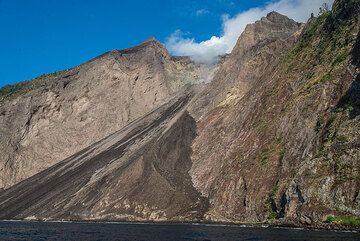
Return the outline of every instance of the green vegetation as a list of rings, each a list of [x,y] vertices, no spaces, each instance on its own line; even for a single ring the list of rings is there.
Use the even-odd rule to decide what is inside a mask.
[[[268,198],[266,202],[268,206],[269,210],[269,214],[268,219],[271,220],[275,220],[278,216],[278,215],[275,209],[274,211],[275,201],[276,195],[279,189],[279,187],[277,183],[272,189],[270,193],[269,194]]]
[[[294,56],[302,51],[306,48],[310,46],[313,41],[315,36],[317,35],[316,33],[325,22],[326,18],[330,15],[330,12],[325,12],[325,13],[321,15],[313,21],[304,33],[300,40],[299,41],[295,46],[292,51],[291,50],[290,56]]]
[[[49,77],[55,77],[60,75],[64,73],[66,70],[62,70],[64,71],[57,71],[52,73],[44,74],[43,74],[36,78],[37,79],[41,79]]]
[[[305,76],[307,79],[311,79],[314,75],[314,72],[312,71],[307,73],[306,72]]]
[[[276,219],[278,215],[276,211],[272,210],[271,210],[269,215],[268,218],[270,220],[275,220]]]
[[[333,113],[331,113],[326,125],[329,126],[333,125],[333,124],[335,121],[337,117],[337,115]]]
[[[265,165],[271,157],[273,157],[277,158],[277,160],[281,161],[284,157],[286,151],[285,147],[281,138],[278,138],[265,148],[261,150],[259,155],[259,159],[262,165]]]
[[[44,74],[39,76],[32,80],[20,82],[12,85],[7,85],[1,88],[0,89],[0,97],[13,94],[25,89],[31,89],[36,83],[41,81],[49,77],[55,77],[60,75],[65,72],[65,70],[63,71],[59,71],[47,74]]]
[[[354,168],[353,164],[345,162],[341,160],[335,160],[335,172],[336,174],[335,181],[339,184],[354,180],[356,179],[356,175],[354,173]]]
[[[332,67],[333,67],[345,61],[346,60],[349,53],[347,51],[343,50],[339,52],[338,55],[337,55],[332,63]]]
[[[316,18],[312,19],[308,24],[303,34],[293,48],[289,51],[284,60],[288,67],[289,72],[294,68],[303,70],[303,87],[299,92],[298,98],[303,98],[307,95],[319,91],[320,85],[327,84],[337,84],[342,78],[345,69],[344,66],[350,58],[350,54],[356,40],[357,26],[357,21],[359,0],[355,0],[351,3],[346,3],[346,12],[343,11],[344,8],[336,5],[333,11],[324,10],[322,14]],[[345,4],[345,1],[340,3]],[[293,78],[296,79],[295,75]]]
[[[335,113],[340,113],[344,111],[345,110],[341,107],[338,107],[333,110]]]
[[[22,82],[11,85],[7,85],[1,88],[0,89],[0,96],[2,96],[10,94],[16,92],[28,84],[27,80],[26,82]]]
[[[334,116],[338,115],[345,114],[349,113],[353,111],[354,107],[348,104],[344,104],[346,105],[341,105],[341,107],[336,107],[332,109],[332,115]]]
[[[331,73],[327,72],[329,73],[325,73],[320,80],[320,83],[328,82],[332,80],[333,79],[333,75],[332,77]]]
[[[334,113],[341,113],[348,112],[352,112],[354,108],[352,105],[348,104],[345,105],[341,107],[338,107],[334,109],[333,110]]]
[[[269,196],[271,199],[275,199],[275,197],[279,189],[279,185],[277,183],[272,189],[269,195]]]
[[[341,143],[345,143],[348,142],[348,138],[344,135],[338,135],[340,136],[336,136],[337,141]]]
[[[282,160],[284,157],[286,151],[285,147],[281,149],[279,153],[279,160]]]
[[[324,125],[324,121],[323,117],[319,117],[314,127],[315,132],[319,132],[323,126]]]
[[[341,225],[358,226],[360,226],[360,217],[354,216],[329,216],[326,221],[329,223]]]
[[[261,150],[260,155],[260,161],[262,165],[266,164],[267,161],[269,157],[269,149],[265,148],[266,149]]]

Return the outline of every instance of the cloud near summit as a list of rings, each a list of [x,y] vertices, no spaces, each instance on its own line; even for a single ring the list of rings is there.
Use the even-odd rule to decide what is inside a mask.
[[[217,61],[218,56],[226,53],[230,53],[235,45],[238,38],[245,28],[247,24],[255,22],[272,11],[276,11],[293,19],[299,22],[306,22],[312,13],[316,14],[319,12],[319,8],[323,3],[327,3],[331,7],[334,0],[279,0],[273,1],[262,7],[252,8],[239,13],[233,17],[227,15],[223,15],[222,20],[222,32],[221,36],[213,36],[206,41],[198,42],[193,38],[185,38],[181,30],[177,30],[166,40],[166,46],[173,55],[182,56],[190,56],[194,61],[202,63],[213,63]]]

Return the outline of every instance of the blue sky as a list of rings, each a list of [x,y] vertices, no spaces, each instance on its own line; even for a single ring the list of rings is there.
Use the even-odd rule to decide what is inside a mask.
[[[34,78],[39,75],[76,66],[109,50],[127,48],[136,45],[152,36],[165,44],[177,29],[182,31],[181,37],[176,40],[178,45],[182,40],[200,43],[209,39],[213,36],[221,36],[224,31],[224,14],[228,14],[228,19],[234,18],[239,13],[255,7],[265,7],[270,1],[258,0],[131,0],[124,1],[106,0],[0,0],[0,86]],[[297,0],[277,0],[281,1],[299,1]]]
[[[262,1],[192,0],[172,0],[168,1],[160,0],[134,0],[128,1],[100,0],[0,0],[0,86],[11,83],[33,78],[41,74],[60,70],[78,65],[108,50],[125,48],[134,46],[152,36],[164,43],[168,36],[177,29],[182,29],[188,36],[192,36],[201,41],[214,34],[218,34],[221,30],[221,17],[223,13],[234,14],[242,10],[262,3]]]

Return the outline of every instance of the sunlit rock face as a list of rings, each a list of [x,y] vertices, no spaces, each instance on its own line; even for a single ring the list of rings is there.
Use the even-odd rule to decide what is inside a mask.
[[[47,75],[30,82],[13,94],[0,97],[0,132],[2,137],[0,141],[0,148],[2,152],[0,159],[0,187],[6,188],[45,169],[97,141],[122,128],[131,122],[172,99],[185,85],[208,81],[207,73],[211,72],[211,67],[195,64],[187,58],[174,58],[170,56],[165,48],[155,39],[150,39],[137,47],[120,51],[115,50],[104,54],[82,65],[59,73]]]

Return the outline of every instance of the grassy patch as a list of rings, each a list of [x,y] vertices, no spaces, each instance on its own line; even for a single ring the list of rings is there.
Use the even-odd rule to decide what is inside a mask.
[[[284,146],[279,152],[279,160],[282,160],[284,157],[286,150]]]
[[[314,20],[307,29],[304,33],[299,41],[295,46],[291,52],[291,56],[294,56],[302,51],[306,48],[310,46],[313,41],[314,37],[315,37],[317,32],[320,28],[325,22],[326,18],[328,17],[330,13],[328,12],[326,12]]]
[[[315,73],[312,71],[308,72],[305,74],[306,79],[310,79],[314,77]]]
[[[329,216],[326,221],[329,223],[343,225],[356,226],[360,226],[360,217],[354,216]]]
[[[281,138],[278,138],[275,140],[265,148],[261,150],[259,155],[259,159],[262,165],[265,165],[268,161],[269,159],[273,159],[274,161],[275,157],[278,161],[281,161],[284,157],[286,151],[285,146]]]
[[[271,199],[275,199],[275,197],[279,189],[279,185],[277,183],[272,189],[269,195],[269,196]]]
[[[348,142],[348,138],[344,135],[338,135],[340,136],[336,136],[337,141],[341,143],[345,143]]]
[[[60,75],[65,72],[65,70],[63,71],[59,71],[47,74],[44,74],[39,76],[34,79],[33,80],[20,82],[12,85],[7,85],[0,88],[0,97],[13,94],[25,89],[26,88],[30,88],[34,86],[36,82],[43,80],[49,77],[55,77]]]
[[[266,164],[269,157],[269,150],[270,149],[266,148],[262,150],[261,149],[260,156],[260,161],[262,165],[265,165]]]
[[[323,83],[331,81],[333,79],[333,75],[332,77],[331,73],[328,73],[324,74],[320,80],[320,83]]]
[[[289,63],[290,66],[299,68],[299,62],[303,63],[301,67],[304,71],[305,82],[302,95],[308,94],[312,91],[317,91],[320,89],[315,87],[322,84],[337,84],[341,76],[343,67],[349,57],[355,39],[356,25],[357,22],[353,19],[349,22],[345,22],[334,20],[334,13],[330,12],[326,12],[310,22],[305,31],[293,48],[289,52],[286,59]]]
[[[27,82],[19,82],[21,83],[17,83],[12,85],[6,85],[1,88],[0,89],[0,96],[2,96],[10,94],[16,92],[21,89],[26,85],[27,85]]]
[[[344,50],[340,51],[335,58],[332,63],[332,67],[336,66],[336,65],[340,64],[346,60],[349,55],[348,51]]]

